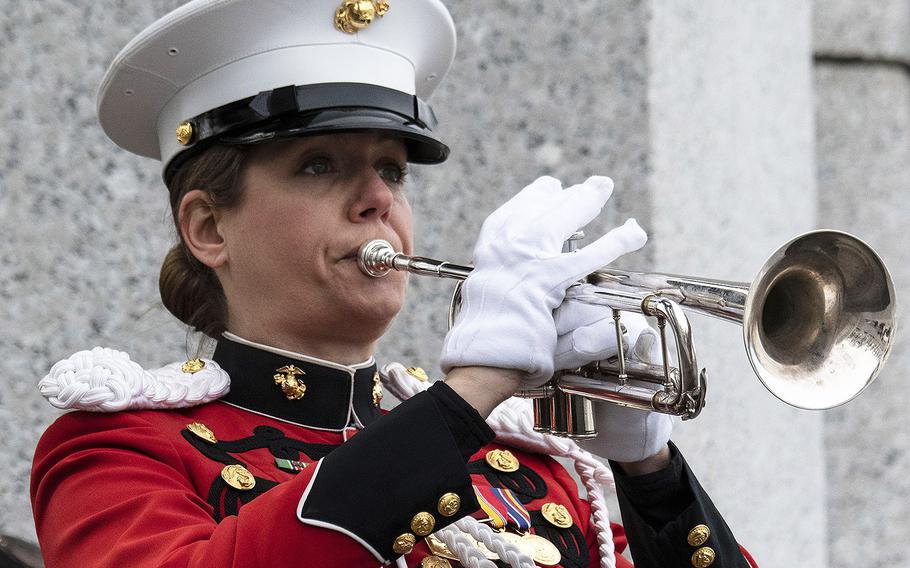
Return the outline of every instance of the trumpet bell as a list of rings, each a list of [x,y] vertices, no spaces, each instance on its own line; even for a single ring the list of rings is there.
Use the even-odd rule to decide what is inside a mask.
[[[764,386],[783,402],[804,409],[826,409],[844,404],[858,395],[873,381],[882,367],[892,346],[896,319],[894,286],[887,269],[873,249],[854,236],[836,231],[815,231],[799,236],[780,247],[767,261],[751,284],[743,313],[743,329],[744,341],[751,365]]]

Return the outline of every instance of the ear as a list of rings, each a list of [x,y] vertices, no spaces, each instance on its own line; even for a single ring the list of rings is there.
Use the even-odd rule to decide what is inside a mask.
[[[220,216],[214,206],[210,196],[206,192],[199,190],[191,190],[184,195],[180,203],[178,213],[178,222],[183,240],[192,255],[203,264],[213,269],[224,265],[228,259],[226,243],[219,229]]]

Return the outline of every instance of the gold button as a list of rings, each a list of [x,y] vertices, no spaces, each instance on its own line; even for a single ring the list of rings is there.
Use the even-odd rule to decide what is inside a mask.
[[[707,568],[715,561],[715,551],[709,547],[702,547],[695,551],[691,558],[691,564],[697,568]]]
[[[198,358],[188,360],[181,365],[181,369],[183,373],[193,374],[201,370],[205,367],[205,362]]]
[[[422,559],[421,564],[421,568],[451,568],[449,561],[444,558],[435,555],[431,555]]]
[[[509,450],[489,450],[484,457],[488,465],[497,470],[503,472],[513,472],[519,470],[519,461]]]
[[[194,133],[194,129],[192,123],[185,121],[179,124],[176,129],[176,138],[179,143],[184,146],[188,145],[192,140]]]
[[[456,493],[445,493],[438,501],[437,508],[440,514],[445,517],[450,517],[456,514],[460,508],[460,498]]]
[[[211,430],[201,422],[195,422],[187,425],[186,429],[199,438],[213,444],[217,443],[217,439],[212,430]]]
[[[711,534],[710,528],[703,524],[699,524],[692,528],[688,535],[687,540],[689,545],[696,547],[702,546],[707,541]]]
[[[416,538],[414,534],[410,533],[404,533],[397,537],[393,545],[393,551],[397,554],[402,555],[410,553],[416,543]]]
[[[573,525],[573,521],[566,507],[560,504],[554,503],[547,503],[542,506],[541,511],[542,514],[547,521],[553,525],[560,528],[568,528]]]
[[[435,525],[435,519],[429,512],[418,512],[413,518],[410,525],[413,532],[417,535],[423,537],[427,536],[432,532]]]
[[[238,464],[232,464],[224,467],[221,472],[221,476],[227,484],[236,489],[241,490],[247,490],[252,489],[255,485],[255,478],[246,468]]]
[[[422,382],[428,381],[428,376],[424,369],[420,367],[406,367],[406,372],[410,375]]]

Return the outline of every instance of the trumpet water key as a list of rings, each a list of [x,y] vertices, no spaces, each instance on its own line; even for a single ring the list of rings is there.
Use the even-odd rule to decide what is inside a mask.
[[[808,232],[787,242],[769,257],[750,284],[656,273],[639,273],[603,267],[584,279],[595,286],[569,288],[567,300],[599,305],[612,312],[620,334],[620,311],[637,311],[656,318],[661,338],[663,365],[652,365],[627,358],[620,340],[617,357],[558,374],[544,386],[517,394],[535,399],[535,426],[537,430],[574,438],[594,437],[590,399],[604,400],[626,406],[694,418],[705,404],[706,373],[698,367],[687,311],[709,315],[742,325],[745,348],[751,364],[762,384],[782,401],[803,409],[828,409],[854,398],[876,378],[892,347],[896,320],[894,286],[887,269],[873,249],[856,237],[834,230]],[[358,263],[364,273],[378,278],[392,270],[459,280],[467,278],[473,267],[398,253],[384,240],[364,242],[359,252]],[[457,307],[457,290],[450,309],[450,322]],[[673,334],[672,354],[665,330],[668,326]]]

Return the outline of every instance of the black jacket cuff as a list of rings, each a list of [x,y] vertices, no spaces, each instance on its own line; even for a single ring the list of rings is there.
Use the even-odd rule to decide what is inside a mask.
[[[303,521],[353,534],[386,561],[408,551],[407,541],[418,541],[425,536],[427,514],[432,518],[433,532],[479,509],[466,466],[466,459],[495,437],[478,413],[444,383],[437,383],[427,391],[414,396],[354,436],[323,459],[299,506],[298,517]],[[457,496],[458,506],[454,511],[445,507],[457,500],[452,497]],[[417,516],[425,522],[413,522]]]
[[[628,476],[612,461],[621,515],[636,568],[689,567],[696,564],[692,555],[713,555],[712,568],[750,568],[731,531],[708,495],[701,486],[676,446],[670,442],[671,463],[663,470],[640,476]],[[700,525],[708,528],[706,532]]]

